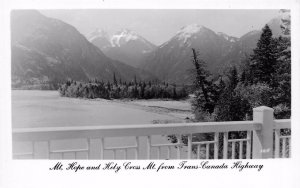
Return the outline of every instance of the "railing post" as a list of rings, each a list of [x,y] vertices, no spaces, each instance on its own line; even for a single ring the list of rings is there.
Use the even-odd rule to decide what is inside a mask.
[[[273,126],[274,122],[273,117],[273,109],[265,106],[261,106],[253,109],[253,121],[257,123],[261,123],[263,125],[262,126],[261,130],[257,130],[253,131],[253,151],[252,155],[253,159],[272,158],[273,156]]]

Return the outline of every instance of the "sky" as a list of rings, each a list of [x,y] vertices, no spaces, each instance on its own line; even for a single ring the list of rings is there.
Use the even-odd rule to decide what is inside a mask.
[[[86,36],[95,29],[102,29],[112,34],[122,29],[129,29],[137,33],[156,45],[159,45],[165,42],[175,35],[178,30],[183,27],[190,24],[197,24],[202,25],[216,32],[222,32],[232,36],[239,37],[253,30],[259,30],[269,21],[273,18],[279,16],[279,10],[263,9],[250,10],[248,9],[243,10],[223,9],[216,10],[212,9],[201,10],[201,9],[194,10],[190,9],[174,10],[176,9],[165,10],[137,9],[133,10],[127,9],[88,9],[82,10],[40,10],[40,12],[46,16],[59,19],[76,27],[80,33]]]

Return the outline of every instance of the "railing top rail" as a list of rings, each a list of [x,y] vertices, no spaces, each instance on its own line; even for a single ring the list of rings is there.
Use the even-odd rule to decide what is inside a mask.
[[[122,125],[92,126],[70,127],[51,127],[29,128],[13,128],[12,132],[14,141],[40,141],[64,139],[89,138],[113,137],[134,136],[162,135],[180,134],[201,133],[222,132],[237,131],[260,130],[262,125],[260,123],[256,123],[252,121],[233,121],[229,122],[211,122],[189,123],[163,124],[134,125]]]
[[[289,119],[281,119],[279,120],[274,120],[274,129],[280,129],[291,128],[291,120]]]

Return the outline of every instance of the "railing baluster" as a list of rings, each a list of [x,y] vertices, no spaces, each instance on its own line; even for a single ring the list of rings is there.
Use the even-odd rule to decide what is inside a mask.
[[[197,147],[197,159],[200,159],[200,152],[201,144],[198,144]]]
[[[243,146],[242,148],[243,145],[243,141],[240,141],[239,144],[239,159],[240,159],[244,158],[242,156],[243,151],[242,153]]]
[[[88,149],[87,154],[87,159],[90,159],[91,153],[91,140],[89,137],[87,140],[87,151]]]
[[[178,143],[177,148],[177,159],[180,159],[181,157],[181,150],[180,149],[181,145],[180,147],[181,141],[181,135],[178,135],[177,140],[177,145]]]
[[[167,146],[167,159],[168,159],[172,158],[170,156],[170,151],[171,153],[170,149],[171,150],[170,146]]]
[[[127,154],[128,149],[126,149],[128,148],[124,149],[124,156],[125,160],[128,159]]]
[[[36,158],[35,157],[35,142],[34,141],[30,142],[32,143],[32,159]]]
[[[282,158],[285,158],[286,154],[286,140],[284,137],[282,140]]]
[[[161,153],[160,155],[161,151],[160,149],[162,148],[159,146],[157,147],[158,151],[158,155],[157,156],[159,160],[161,155]]]
[[[209,143],[207,143],[206,146],[206,159],[209,159]]]
[[[282,157],[285,158],[286,158],[286,138],[283,138],[282,141]]]
[[[146,158],[149,159],[150,159],[151,151],[151,136],[147,136],[146,139],[147,139],[146,143],[147,141],[147,147],[146,145],[147,149],[146,147],[147,151]]]
[[[112,149],[113,154],[112,158],[115,159],[116,159],[116,150],[114,149]]]
[[[232,154],[231,158],[234,159],[235,159],[235,141],[230,142],[232,143],[231,148],[232,149],[231,156]]]
[[[104,159],[104,138],[101,138],[100,141],[100,159]]]
[[[227,159],[228,151],[228,132],[224,132],[224,136],[223,140],[224,138],[223,143],[223,159]]]
[[[214,159],[218,159],[219,144],[219,134],[217,131],[214,136],[214,142],[215,140],[214,147]]]
[[[48,151],[47,154],[47,158],[50,159],[51,157],[51,149],[50,145],[51,147],[50,141],[51,140],[47,141],[47,145],[48,149],[47,147]]]
[[[136,145],[137,147],[135,149],[136,153],[135,151],[136,156],[135,154],[135,159],[138,159],[139,155],[139,137],[135,137],[136,141]]]
[[[247,131],[247,137],[246,152],[246,159],[250,159],[251,151],[251,131]]]
[[[188,142],[188,147],[187,145],[188,149],[188,159],[191,159],[192,157],[192,134],[188,134],[188,138],[187,136]]]
[[[289,143],[288,141],[289,144],[288,151],[289,156],[287,157],[291,158],[291,138],[288,138]]]
[[[275,154],[274,152],[275,158],[279,158],[280,156],[280,129],[275,129]]]

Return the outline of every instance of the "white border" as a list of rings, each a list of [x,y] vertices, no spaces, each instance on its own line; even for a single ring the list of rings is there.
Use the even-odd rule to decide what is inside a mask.
[[[299,54],[300,14],[300,0],[294,0],[204,0],[200,1],[194,0],[150,0],[146,1],[136,0],[45,0],[41,1],[37,0],[6,0],[1,2],[1,26],[0,35],[1,39],[0,48],[0,118],[0,186],[5,188],[14,187],[30,188],[47,187],[55,188],[62,187],[162,187],[224,187],[296,187],[300,176],[297,167],[299,167],[299,123],[299,119],[300,110],[296,108],[300,106],[298,96],[300,96],[299,89],[300,58]],[[254,163],[263,164],[264,168],[261,172],[251,171],[243,171],[245,172],[215,170],[207,171],[166,171],[158,173],[154,172],[145,172],[141,171],[135,172],[124,172],[119,173],[99,171],[93,172],[87,172],[87,171],[75,173],[69,172],[52,172],[48,170],[56,161],[41,160],[13,161],[11,158],[11,123],[10,58],[10,24],[9,15],[11,9],[81,9],[84,8],[110,8],[133,9],[137,8],[150,9],[279,9],[283,8],[292,10],[292,125],[292,159],[284,160],[250,160]],[[97,161],[82,161],[83,164],[97,164]],[[139,164],[146,164],[146,161],[138,161]]]

